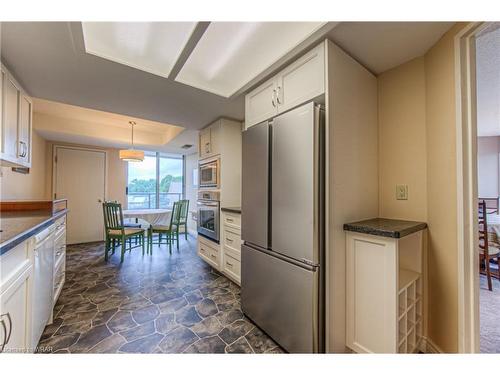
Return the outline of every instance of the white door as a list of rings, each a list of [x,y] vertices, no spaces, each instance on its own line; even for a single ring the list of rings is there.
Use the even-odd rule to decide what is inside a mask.
[[[60,147],[56,147],[56,153],[54,170],[55,176],[55,186],[54,190],[56,199],[64,198],[68,199],[67,232],[67,243],[70,244],[102,241],[104,236],[102,203],[105,198],[105,168],[106,160],[104,151],[99,151]]]

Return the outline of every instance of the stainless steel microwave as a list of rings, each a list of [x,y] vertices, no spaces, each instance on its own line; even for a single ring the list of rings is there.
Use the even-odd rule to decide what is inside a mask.
[[[218,188],[220,183],[219,178],[220,180],[220,165],[219,158],[211,161],[199,164],[199,188]]]

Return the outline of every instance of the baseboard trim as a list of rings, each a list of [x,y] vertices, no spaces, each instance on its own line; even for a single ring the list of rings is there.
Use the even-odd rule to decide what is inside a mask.
[[[419,350],[424,353],[433,354],[439,354],[444,353],[444,351],[428,337],[422,337],[419,347]]]

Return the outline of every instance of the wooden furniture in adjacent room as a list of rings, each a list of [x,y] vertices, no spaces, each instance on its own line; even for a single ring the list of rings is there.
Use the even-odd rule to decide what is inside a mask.
[[[485,200],[479,202],[478,218],[479,236],[479,248],[480,272],[487,276],[488,289],[492,291],[491,269],[490,260],[492,259],[496,259],[498,266],[498,271],[496,276],[500,279],[500,249],[498,246],[494,246],[492,241],[490,241],[491,237],[494,233],[488,232],[488,217],[487,210],[488,210]]]
[[[491,198],[479,198],[479,202],[485,202],[486,206],[486,212],[489,214],[499,214],[499,210],[500,206],[499,204],[500,198],[498,197],[493,197]]]

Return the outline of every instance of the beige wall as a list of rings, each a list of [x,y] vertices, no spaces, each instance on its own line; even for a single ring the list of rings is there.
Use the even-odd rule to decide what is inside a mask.
[[[29,174],[24,174],[13,172],[10,167],[2,167],[2,175],[0,179],[1,200],[41,200],[50,199],[50,192],[46,188],[46,170],[45,155],[47,147],[46,141],[33,130],[32,137],[32,166]]]
[[[422,221],[427,221],[427,166],[426,143],[425,108],[425,79],[424,58],[420,57],[382,74],[378,77],[379,159],[379,215],[382,217]],[[408,184],[408,200],[396,200],[396,184]]]
[[[418,220],[425,220],[429,225],[426,251],[427,277],[427,335],[438,348],[446,352],[456,352],[458,348],[458,275],[456,169],[456,114],[454,36],[466,25],[458,23],[447,33],[422,57],[406,63],[379,76],[379,141],[380,195],[379,210],[381,216]],[[409,184],[409,201],[395,201],[395,184]]]
[[[457,199],[456,112],[455,73],[455,60],[454,37],[465,25],[457,23],[425,56],[426,88],[427,157],[428,208],[429,242],[429,257],[428,261],[429,273],[429,319],[428,326],[429,336],[445,352],[456,352],[458,348],[458,296]]]

